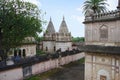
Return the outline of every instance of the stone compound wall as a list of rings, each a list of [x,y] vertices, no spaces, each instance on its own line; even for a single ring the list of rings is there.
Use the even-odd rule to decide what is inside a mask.
[[[4,71],[0,71],[0,80],[21,80],[26,77],[37,74],[47,71],[51,69],[59,67],[61,65],[67,64],[74,61],[78,60],[84,57],[84,53],[76,53],[78,54],[69,55],[64,57],[60,57],[55,59],[51,59],[46,61],[40,62],[37,63],[32,65],[28,65],[24,66],[11,69],[6,70]]]
[[[12,69],[4,71],[5,72],[0,72],[0,80],[21,80],[23,78],[23,74],[22,69],[21,67],[13,69]]]
[[[103,55],[101,55],[98,53],[99,54],[91,53],[86,53],[85,56],[86,60],[85,61],[85,80],[120,80],[120,75],[119,77],[120,73],[120,68],[119,70],[120,66],[120,57],[118,56]]]

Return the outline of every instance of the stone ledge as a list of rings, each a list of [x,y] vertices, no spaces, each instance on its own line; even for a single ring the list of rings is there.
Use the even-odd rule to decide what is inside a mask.
[[[109,54],[120,55],[120,46],[107,46],[93,45],[82,45],[84,46],[79,46],[80,51],[88,52],[93,53],[100,53]]]

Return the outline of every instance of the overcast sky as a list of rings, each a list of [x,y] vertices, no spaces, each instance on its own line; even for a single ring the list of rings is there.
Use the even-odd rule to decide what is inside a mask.
[[[82,12],[82,7],[85,0],[26,0],[38,5],[41,10],[42,8],[42,12],[46,12],[46,15],[44,15],[44,18],[47,22],[47,24],[42,27],[44,28],[45,30],[47,26],[51,16],[52,20],[52,21],[54,25],[56,32],[58,32],[61,22],[63,18],[64,15],[65,19],[65,20],[67,24],[69,31],[70,33],[71,31],[72,36],[77,37],[83,37],[84,35],[84,24],[82,23],[84,20],[84,16]],[[117,5],[117,1],[119,0],[107,0],[108,5],[109,3],[108,9],[111,10],[115,10]]]

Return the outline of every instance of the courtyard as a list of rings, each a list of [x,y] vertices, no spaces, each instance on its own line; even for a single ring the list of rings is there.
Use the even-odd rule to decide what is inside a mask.
[[[55,69],[45,72],[41,74],[39,74],[35,76],[33,76],[25,80],[84,80],[84,64],[82,64],[83,62],[83,58],[81,63],[81,60],[74,62],[68,64]]]

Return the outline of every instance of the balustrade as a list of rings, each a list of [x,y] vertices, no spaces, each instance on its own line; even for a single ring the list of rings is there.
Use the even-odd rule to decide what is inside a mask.
[[[103,20],[112,19],[116,19],[120,17],[120,11],[118,10],[114,10],[116,11],[110,11],[105,13],[95,14],[91,15],[93,16],[87,16],[85,17],[85,21],[90,21]]]

